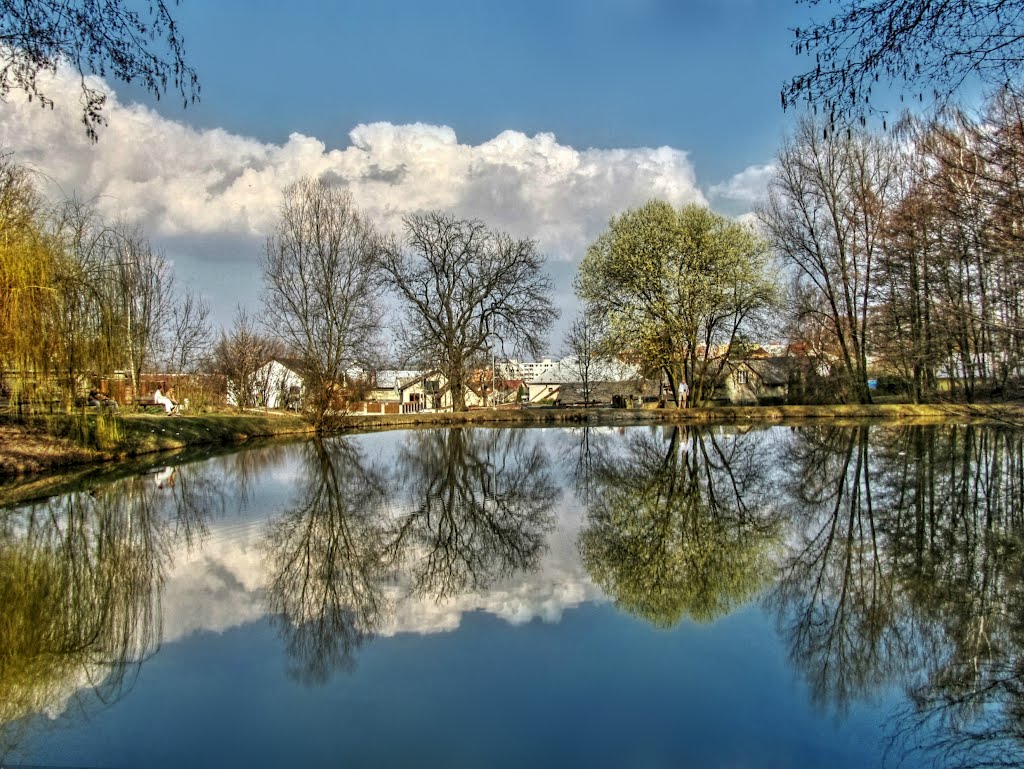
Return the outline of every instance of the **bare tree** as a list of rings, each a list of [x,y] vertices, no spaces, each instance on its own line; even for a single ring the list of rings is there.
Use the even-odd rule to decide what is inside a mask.
[[[168,372],[179,373],[193,373],[209,354],[214,342],[213,333],[210,323],[211,308],[207,301],[190,290],[186,290],[172,307],[165,352],[165,365]]]
[[[552,284],[542,270],[544,261],[532,239],[518,240],[509,235],[491,230],[478,220],[460,220],[443,213],[435,212],[407,217],[405,244],[392,243],[384,249],[381,261],[406,309],[406,323],[402,332],[407,354],[424,365],[439,368],[447,379],[456,412],[466,410],[465,391],[470,365],[496,340],[501,346],[536,354],[543,350],[546,333],[558,314],[551,301]]]
[[[173,276],[161,254],[155,251],[139,230],[120,225],[117,229],[116,253],[112,267],[112,279],[108,287],[113,291],[113,302],[120,325],[120,334],[125,362],[130,374],[133,390],[138,395],[142,370],[152,363],[170,319],[173,284]]]
[[[977,78],[991,86],[1012,83],[1019,77],[1024,61],[1024,11],[1019,0],[797,0],[811,7],[839,6],[831,18],[817,20],[795,31],[794,51],[813,60],[811,68],[789,81],[782,91],[783,108],[805,101],[821,107],[830,127],[857,119],[863,124],[867,115],[878,112],[872,100],[872,88],[881,81],[908,86],[920,101],[930,98],[939,104],[947,103],[967,78]]]
[[[197,74],[185,61],[183,38],[165,0],[155,0],[142,4],[146,12],[135,11],[126,0],[0,0],[0,98],[6,97],[12,89],[21,91],[44,107],[52,107],[53,101],[40,84],[40,73],[55,72],[62,61],[75,67],[82,78],[82,121],[89,137],[96,140],[98,128],[105,123],[102,112],[106,97],[103,91],[90,86],[84,76],[89,73],[111,76],[126,83],[138,83],[159,99],[171,83],[186,105],[198,99],[200,89]]]
[[[304,360],[306,372],[307,401],[317,424],[322,424],[331,407],[332,395],[344,383],[347,370],[357,366],[367,367],[376,354],[382,312],[376,298],[379,294],[379,267],[376,257],[381,243],[370,222],[357,211],[348,192],[332,187],[322,180],[306,178],[286,188],[276,232],[267,239],[264,262],[266,325]]]
[[[597,319],[591,314],[583,312],[573,322],[566,333],[563,343],[563,357],[568,358],[572,370],[579,379],[585,403],[589,403],[592,399],[594,369],[599,359],[600,334]]]
[[[869,335],[868,331],[873,285],[873,273],[883,245],[884,225],[898,187],[896,183],[901,166],[893,145],[879,138],[859,134],[841,139],[833,134],[825,136],[817,123],[807,118],[799,123],[795,137],[784,145],[779,155],[778,170],[769,188],[769,203],[758,215],[775,249],[796,268],[797,295],[809,301],[797,310],[830,330],[840,351],[840,361],[848,378],[850,396],[861,402],[871,402],[867,375]]]
[[[229,397],[233,396],[238,411],[264,404],[271,384],[266,376],[261,377],[261,369],[272,357],[281,352],[280,345],[259,332],[254,321],[243,307],[238,306],[230,334],[223,332],[213,351],[213,362],[215,370],[227,378]]]

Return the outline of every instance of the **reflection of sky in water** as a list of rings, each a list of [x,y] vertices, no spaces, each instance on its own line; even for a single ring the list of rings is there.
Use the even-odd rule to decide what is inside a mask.
[[[877,767],[877,713],[871,708],[857,709],[840,723],[808,708],[806,694],[794,679],[777,644],[761,641],[772,636],[770,622],[757,611],[743,611],[709,627],[684,626],[672,632],[653,632],[644,623],[600,605],[589,604],[565,615],[556,626],[538,621],[513,627],[484,613],[466,614],[457,633],[385,637],[364,648],[355,671],[314,689],[295,685],[284,675],[277,634],[263,621],[218,635],[199,634],[167,647],[147,665],[134,692],[90,724],[87,733],[52,732],[48,748],[35,755],[36,761],[61,762],[71,755],[82,765],[138,767],[508,767],[538,766],[637,767]]]
[[[832,591],[883,593],[898,583],[875,568],[871,547],[825,556],[839,566],[805,574],[798,569],[817,563],[822,510],[831,509],[829,472],[855,466],[861,457],[853,431],[790,449],[798,434],[786,426],[761,432],[726,427],[684,436],[663,427],[593,429],[589,434],[591,485],[581,484],[581,430],[537,429],[515,431],[520,443],[487,442],[506,432],[477,430],[464,442],[431,440],[445,432],[385,432],[347,438],[335,445],[346,450],[319,455],[304,443],[272,445],[180,467],[154,496],[166,520],[189,493],[209,509],[188,538],[168,523],[167,554],[159,581],[162,647],[140,667],[138,681],[105,705],[85,707],[71,693],[88,682],[83,675],[67,679],[61,693],[14,758],[34,764],[108,766],[568,766],[878,766],[894,713],[906,711],[902,687],[920,683],[948,640],[939,630],[921,661],[900,658],[901,633],[918,640],[927,609],[875,605],[852,607],[845,638],[828,636]],[[550,483],[553,501],[540,555],[438,596],[417,590],[414,574],[430,550],[430,540],[412,540],[396,567],[369,574],[381,616],[364,628],[343,596],[334,614],[291,596],[284,604],[297,610],[289,622],[268,614],[282,556],[301,558],[310,545],[300,538],[267,545],[284,530],[292,537],[317,521],[318,548],[333,536],[372,539],[382,519],[389,535],[417,509],[409,474],[443,498],[449,473],[431,474],[431,462],[448,453],[494,463],[510,480],[489,485],[493,492],[527,493]],[[357,527],[321,528],[331,512],[290,518],[313,488],[310,474],[323,459],[357,461],[367,480],[382,479],[386,509],[346,508],[361,488],[339,473],[343,515],[360,521]],[[747,565],[721,574],[720,601],[663,606],[641,592],[664,585],[685,592],[719,562],[674,543],[666,552],[647,544],[654,531],[667,538],[697,536]],[[872,547],[904,547],[883,512],[897,496],[881,472],[872,489],[870,516],[856,507],[861,494],[851,475],[840,475],[844,505],[832,536],[837,542],[879,519]],[[348,561],[323,561],[319,552],[312,568],[292,584],[314,592],[325,580],[360,594],[359,571],[329,571]],[[897,431],[877,433],[869,456],[903,472],[908,448]],[[298,632],[318,620],[353,642],[323,670],[301,656],[339,650],[321,635]],[[687,478],[701,491],[664,520],[642,505],[685,486]],[[666,568],[633,562],[646,581],[631,584],[629,571],[599,562],[620,547],[639,560],[666,553]],[[435,508],[421,534],[456,537],[479,535],[468,527],[445,529]],[[650,483],[667,461],[687,470],[678,477]],[[733,472],[707,485],[703,468],[731,465]],[[761,584],[750,575],[766,566],[778,570],[777,582]],[[822,502],[805,510],[791,502],[797,489]],[[710,495],[723,528],[705,528]],[[898,754],[907,766],[931,765],[931,756]],[[24,536],[24,522],[15,515],[5,522],[9,535]],[[616,507],[619,488],[632,493],[637,509]],[[517,469],[538,460],[527,483],[517,486]],[[810,621],[801,634],[789,623],[802,611]],[[602,519],[614,542],[592,539]],[[875,654],[867,671],[857,671],[857,655]],[[833,659],[826,650],[832,642],[844,647]],[[607,598],[594,580],[617,591]],[[728,499],[740,487],[746,501]]]
[[[244,495],[230,472],[225,472],[222,489],[229,500],[238,500],[238,506],[210,523],[208,533],[199,547],[187,548],[182,542],[174,555],[163,591],[164,639],[169,643],[197,630],[221,631],[258,618],[265,612],[262,595],[269,577],[261,546],[270,520],[293,504],[302,448],[296,445],[278,453],[280,460],[246,480]],[[579,561],[576,543],[584,511],[569,489],[558,462],[565,438],[564,431],[529,430],[530,438],[545,447],[565,492],[554,509],[555,525],[546,539],[546,549],[536,570],[517,573],[490,586],[487,591],[473,591],[439,602],[428,596],[407,597],[405,585],[388,585],[384,589],[394,603],[395,611],[378,630],[379,636],[405,632],[435,632],[455,629],[463,612],[481,610],[518,624],[538,617],[550,621],[558,620],[564,610],[600,596]],[[392,466],[404,432],[381,432],[346,439],[360,447],[365,463]]]
[[[269,521],[293,504],[301,447],[295,444],[275,462],[241,484],[226,471],[221,482],[228,506],[223,516],[211,521],[201,546],[189,549],[181,543],[172,560],[163,592],[164,638],[167,643],[199,630],[221,631],[258,619],[265,611],[262,593],[269,577],[261,547]],[[538,569],[514,574],[483,591],[471,592],[438,602],[428,596],[406,597],[406,585],[386,586],[384,590],[394,601],[395,611],[378,631],[379,636],[405,632],[429,633],[456,629],[463,612],[482,610],[514,623],[523,623],[538,617],[555,622],[565,609],[601,595],[588,578],[576,551],[583,510],[567,491],[554,509],[555,525],[547,539],[547,547]],[[350,437],[368,465],[393,466],[403,432],[384,432]],[[531,430],[528,435],[545,446],[554,467],[562,447],[559,431]],[[231,510],[232,501],[238,501],[237,509]],[[178,473],[189,472],[185,466]]]

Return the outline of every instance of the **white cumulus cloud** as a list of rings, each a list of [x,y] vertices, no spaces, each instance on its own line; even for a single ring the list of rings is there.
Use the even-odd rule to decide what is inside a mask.
[[[735,202],[751,208],[767,200],[768,185],[776,170],[775,164],[751,165],[725,182],[710,187],[710,194],[714,200],[725,200]]]
[[[559,143],[553,134],[528,135],[509,130],[479,145],[462,144],[451,127],[420,124],[363,123],[350,130],[348,147],[329,150],[321,140],[295,133],[283,144],[270,144],[219,130],[195,130],[141,106],[121,103],[110,89],[105,112],[109,122],[95,145],[86,138],[75,108],[79,86],[75,78],[63,72],[47,87],[58,103],[53,111],[14,98],[0,107],[0,139],[22,159],[30,161],[68,193],[96,199],[102,213],[141,222],[152,237],[231,235],[263,238],[273,227],[283,187],[305,175],[323,176],[351,190],[358,204],[384,228],[398,231],[404,214],[431,208],[482,219],[517,236],[535,237],[547,254],[560,259],[577,258],[613,214],[657,196],[677,204],[705,202],[686,152],[674,148],[579,149]]]
[[[281,145],[217,129],[197,130],[140,105],[124,103],[100,80],[92,78],[89,84],[107,90],[106,118],[98,144],[87,140],[78,111],[80,84],[77,77],[61,71],[46,88],[57,104],[51,111],[13,95],[0,105],[0,149],[12,150],[17,160],[34,165],[53,186],[52,194],[91,200],[106,218],[140,224],[156,247],[172,262],[179,282],[197,289],[211,302],[215,323],[228,327],[237,304],[257,309],[261,282],[258,260],[278,215],[282,188],[304,176],[320,176],[349,189],[360,208],[384,231],[400,232],[404,215],[434,209],[484,221],[515,236],[535,238],[548,261],[563,324],[578,312],[572,286],[576,264],[613,215],[657,197],[677,205],[706,202],[687,152],[676,148],[580,149],[560,143],[552,133],[527,134],[509,130],[477,145],[461,142],[452,127],[416,123],[403,125],[380,122],[354,126],[346,147],[330,148],[317,138],[294,133]],[[560,329],[552,331],[550,348],[557,349]]]

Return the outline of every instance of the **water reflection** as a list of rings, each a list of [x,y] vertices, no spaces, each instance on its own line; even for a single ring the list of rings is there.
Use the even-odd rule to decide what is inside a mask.
[[[967,426],[943,430],[916,428],[903,434],[883,451],[880,466],[887,488],[887,514],[892,567],[928,636],[926,665],[908,690],[912,704],[898,721],[895,739],[901,749],[927,751],[959,766],[1019,766],[1024,750],[1024,436],[1018,431]],[[935,735],[930,742],[921,743],[921,734]]]
[[[778,517],[767,496],[767,457],[761,436],[750,434],[717,435],[709,429],[670,427],[664,430],[633,432],[625,441],[605,439],[600,447],[591,440],[580,442],[581,450],[592,454],[576,464],[590,475],[585,485],[591,487],[588,525],[579,539],[583,563],[594,580],[623,608],[661,627],[673,627],[684,616],[707,622],[750,600],[772,576],[770,555],[778,533]]]
[[[543,450],[522,431],[455,429],[409,432],[389,467],[371,464],[352,440],[341,438],[306,445],[296,505],[268,527],[265,544],[269,574],[267,606],[283,637],[293,677],[307,684],[322,684],[336,671],[352,670],[356,652],[396,610],[396,604],[426,598],[437,603],[471,591],[483,591],[499,579],[535,569],[552,523],[551,509],[558,496]]]
[[[810,429],[795,433],[788,458],[794,471],[790,490],[792,514],[800,517],[804,533],[787,557],[771,597],[794,661],[807,677],[817,698],[843,709],[852,699],[866,699],[883,685],[898,684],[908,692],[907,706],[893,723],[890,746],[893,756],[903,759],[919,752],[948,766],[1018,766],[1024,745],[1024,549],[1022,545],[1024,505],[1024,436],[1019,431],[968,425],[939,427]]]
[[[71,701],[84,710],[113,701],[129,689],[142,662],[158,649],[161,637],[160,590],[173,546],[178,541],[193,542],[202,537],[209,497],[202,473],[185,472],[174,487],[158,482],[153,474],[130,478],[105,486],[19,507],[0,517],[0,748],[4,754],[16,747],[28,722],[18,720],[35,713],[59,714]]]
[[[385,526],[381,514],[385,493],[381,473],[366,465],[357,448],[342,439],[325,442],[319,440],[306,444],[298,504],[269,527],[266,540],[270,577],[267,604],[282,633],[294,676],[305,683],[322,683],[334,669],[352,669],[354,651],[373,633],[386,609],[379,585],[385,569]]]
[[[1024,432],[971,425],[899,427],[862,425],[752,430],[671,427],[558,431],[467,429],[409,431],[386,438],[347,438],[267,447],[151,473],[4,511],[0,519],[0,749],[6,753],[40,722],[25,716],[95,710],[129,692],[141,665],[160,648],[171,602],[200,617],[206,615],[167,587],[185,571],[231,574],[257,614],[223,611],[219,631],[267,614],[278,631],[291,679],[316,686],[355,666],[360,649],[376,635],[457,627],[459,611],[522,600],[531,610],[501,616],[551,616],[602,591],[620,607],[663,629],[687,619],[708,623],[744,605],[766,608],[797,673],[820,708],[840,715],[894,687],[904,693],[902,710],[887,723],[892,763],[925,759],[946,766],[1017,766],[1024,739]],[[255,508],[250,554],[217,519]],[[574,593],[532,592],[541,575]],[[228,558],[236,557],[253,569],[247,574],[230,572]],[[535,594],[558,605],[554,611],[536,610]],[[235,610],[239,593],[228,593],[224,603]],[[215,600],[198,589],[188,600]]]
[[[833,703],[842,713],[852,701],[864,698],[885,683],[902,679],[915,664],[921,641],[915,618],[899,599],[895,576],[886,557],[885,503],[876,468],[872,468],[871,427],[863,426],[851,429],[828,427],[796,431],[785,453],[785,464],[791,469],[786,483],[787,513],[795,525],[794,541],[781,567],[778,578],[768,602],[778,611],[782,635],[787,639],[792,660],[808,679],[813,697],[822,704]]]
[[[396,469],[397,483],[403,492],[402,513],[390,535],[390,550],[396,563],[401,563],[410,575],[412,592],[439,601],[468,591],[485,590],[497,580],[534,569],[544,549],[546,536],[553,526],[552,509],[560,493],[553,481],[546,452],[523,430],[454,429],[411,432],[399,453]]]

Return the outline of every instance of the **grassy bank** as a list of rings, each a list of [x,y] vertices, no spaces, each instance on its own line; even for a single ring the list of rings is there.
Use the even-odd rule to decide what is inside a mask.
[[[253,439],[313,433],[310,425],[297,416],[285,414],[224,414],[167,417],[162,415],[130,414],[106,421],[94,414],[83,416],[60,415],[41,417],[27,424],[0,420],[0,476],[24,475],[190,447],[230,445]],[[951,405],[886,404],[882,405],[742,407],[723,407],[679,410],[577,409],[533,408],[518,410],[481,410],[462,413],[434,413],[352,416],[340,418],[335,425],[338,432],[360,432],[421,426],[472,425],[617,424],[661,424],[803,423],[827,420],[839,424],[869,419],[919,423],[975,420],[1009,423],[1024,426],[1024,408],[1021,404]]]
[[[56,415],[36,418],[24,423],[0,419],[0,477],[48,471],[86,463],[103,462],[193,446],[221,445],[237,443],[255,438],[311,433],[311,427],[298,416],[279,414],[218,414],[168,417],[163,415],[129,414],[111,420],[90,414],[84,415]]]

